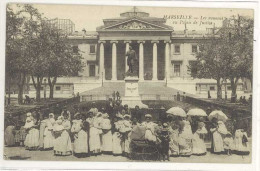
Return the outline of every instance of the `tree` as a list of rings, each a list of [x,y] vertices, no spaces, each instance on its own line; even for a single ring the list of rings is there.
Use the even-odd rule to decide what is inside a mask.
[[[10,98],[10,83],[11,79],[16,79],[17,84],[19,92],[18,93],[18,103],[21,104],[23,103],[23,93],[26,76],[26,74],[28,71],[27,65],[26,61],[28,61],[28,57],[26,54],[26,46],[24,41],[23,40],[23,24],[25,19],[24,17],[20,15],[22,11],[14,12],[14,11],[10,5],[8,3],[6,11],[6,78],[8,79],[9,95],[9,100]]]
[[[42,19],[41,15],[36,8],[35,9],[32,5],[26,4],[22,6],[22,10],[23,14],[27,17],[24,23],[24,27],[25,32],[24,41],[26,44],[27,52],[29,57],[28,66],[33,83],[34,86],[36,90],[36,101],[40,101],[40,94],[42,82],[44,75],[46,67],[45,66],[46,60],[45,56],[48,52],[44,47],[44,40],[42,34]]]
[[[229,79],[230,81],[232,92],[232,101],[234,102],[236,99],[236,94],[237,84],[239,80],[244,77],[248,78],[252,80],[253,51],[253,20],[249,18],[238,16],[238,18],[233,17],[230,21],[228,25],[223,25],[219,30],[215,38],[215,35],[201,43],[199,46],[199,50],[200,50],[197,54],[197,59],[196,63],[189,65],[190,69],[196,69],[198,73],[192,74],[193,77],[204,78],[214,78],[217,82],[217,98],[220,99],[222,98],[221,83],[223,79]]]
[[[202,78],[215,79],[217,82],[217,99],[221,99],[222,97],[222,90],[221,88],[224,75],[223,66],[226,64],[221,61],[219,52],[223,45],[220,39],[213,37],[208,38],[210,39],[205,40],[198,45],[199,49],[199,50],[196,56],[197,59],[196,62],[190,63],[189,68],[189,69],[194,72],[191,72],[191,76],[195,78]]]
[[[83,67],[83,63],[81,61],[82,57],[79,53],[77,54],[73,53],[72,45],[68,44],[67,36],[61,33],[61,31],[51,25],[48,21],[44,21],[42,27],[42,36],[41,40],[43,40],[44,44],[43,48],[44,48],[46,63],[46,69],[45,67],[46,72],[46,76],[48,79],[48,84],[50,88],[50,93],[49,98],[51,99],[53,98],[54,90],[54,86],[56,83],[58,77],[67,76],[73,76],[77,75],[81,71]]]
[[[78,72],[82,70],[83,65],[81,62],[81,55],[77,54],[73,54],[71,46],[67,42],[67,37],[49,23],[47,19],[42,17],[38,10],[31,5],[25,4],[16,7],[17,14],[13,12],[12,8],[8,5],[7,12],[7,32],[6,51],[7,73],[8,75],[15,74],[11,77],[17,77],[19,90],[18,100],[20,104],[22,104],[23,98],[23,93],[26,76],[30,74],[36,93],[36,101],[40,100],[42,82],[45,76],[48,78],[48,83],[50,87],[50,98],[53,98],[53,89],[58,76],[66,76],[77,75]]]
[[[222,27],[219,32],[221,38],[226,46],[221,49],[223,56],[223,60],[227,64],[224,67],[225,73],[225,77],[229,79],[230,81],[232,92],[231,97],[232,95],[232,102],[235,102],[237,97],[237,93],[236,93],[238,81],[242,78],[248,78],[252,81],[253,59],[253,19],[245,17],[239,16],[236,18],[234,15],[233,18],[229,20],[229,27]]]

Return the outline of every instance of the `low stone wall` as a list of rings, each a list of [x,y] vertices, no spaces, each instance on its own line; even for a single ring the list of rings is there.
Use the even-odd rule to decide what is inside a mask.
[[[34,112],[36,109],[43,110],[47,108],[50,108],[55,106],[58,105],[62,106],[77,102],[80,102],[80,97],[78,96],[76,97],[65,99],[61,99],[63,100],[56,101],[42,105],[37,105],[34,107],[30,108],[17,111],[7,112],[5,110],[5,116],[9,114],[12,114],[12,116],[19,116],[19,118],[23,118],[26,114],[26,113],[30,112]]]

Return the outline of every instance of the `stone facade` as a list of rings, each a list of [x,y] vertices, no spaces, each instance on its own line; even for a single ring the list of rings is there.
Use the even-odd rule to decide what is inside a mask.
[[[135,9],[121,14],[119,18],[103,20],[104,25],[96,28],[96,32],[76,32],[68,37],[70,43],[75,50],[75,53],[81,53],[83,58],[84,69],[74,81],[69,83],[71,87],[69,94],[75,94],[90,90],[101,86],[105,82],[118,82],[123,81],[125,77],[125,73],[128,69],[126,62],[126,54],[130,45],[136,52],[139,62],[138,64],[139,82],[167,82],[167,86],[183,91],[194,94],[203,91],[214,89],[209,87],[215,86],[217,82],[205,80],[195,80],[191,78],[188,69],[189,63],[196,60],[195,53],[199,50],[197,46],[198,43],[205,40],[212,35],[208,32],[188,31],[187,29],[183,31],[174,31],[172,27],[165,25],[166,20],[162,18],[149,17],[149,14]],[[200,88],[207,84],[207,88]],[[63,84],[67,84],[65,81]],[[61,91],[63,90],[61,85]]]

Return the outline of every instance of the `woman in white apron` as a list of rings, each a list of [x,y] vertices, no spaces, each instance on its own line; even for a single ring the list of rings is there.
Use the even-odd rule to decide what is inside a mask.
[[[54,144],[52,143],[54,143],[54,139],[53,130],[55,122],[54,115],[55,114],[51,113],[50,112],[49,117],[46,121],[46,127],[44,131],[44,150],[49,150],[53,149]]]
[[[105,154],[112,154],[112,140],[111,123],[109,117],[109,116],[106,112],[104,115],[103,113],[103,118],[102,123],[101,125],[103,134],[102,135],[102,152]]]
[[[56,122],[56,124],[54,128],[54,133],[55,137],[54,144],[54,154],[58,156],[67,156],[72,154],[72,148],[70,136],[67,130],[68,129],[65,129],[69,127],[68,123],[64,122],[64,120],[63,116],[59,116]],[[66,125],[66,128],[65,127]]]
[[[83,129],[83,122],[79,113],[78,113],[73,116],[77,119],[73,120],[73,124],[71,129],[71,133],[75,134],[74,135],[74,146],[73,151],[75,156],[80,158],[82,157],[86,157],[88,154],[88,135],[86,131],[84,130]]]
[[[102,129],[99,127],[99,123],[96,117],[94,117],[93,112],[89,112],[89,116],[86,120],[89,124],[89,146],[91,155],[95,155],[95,156],[99,154],[100,154],[101,150],[101,146],[100,135],[102,133]]]

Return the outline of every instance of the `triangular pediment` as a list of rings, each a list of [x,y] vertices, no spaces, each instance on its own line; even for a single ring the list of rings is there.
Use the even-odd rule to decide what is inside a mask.
[[[101,29],[104,30],[168,30],[172,28],[169,26],[164,25],[160,25],[153,23],[149,22],[139,19],[133,18],[135,19],[126,20],[128,21],[119,22],[115,24],[109,26],[105,26]]]

